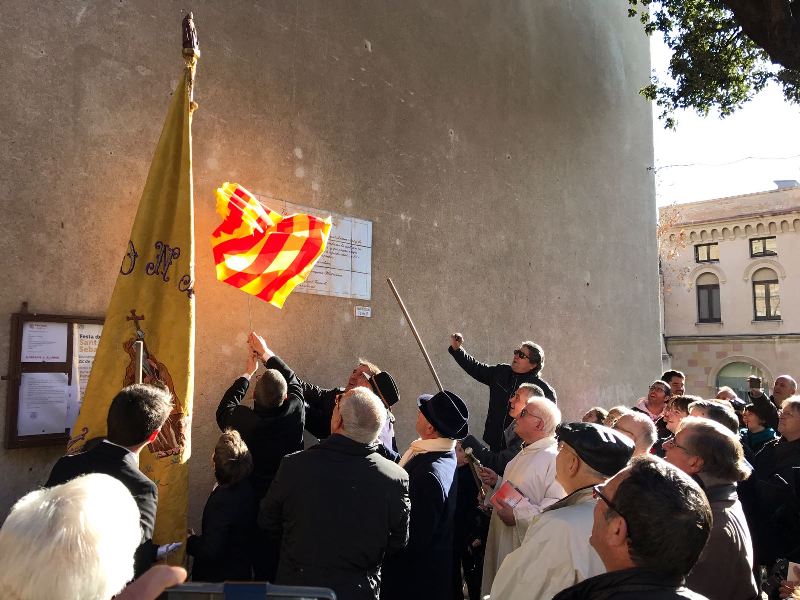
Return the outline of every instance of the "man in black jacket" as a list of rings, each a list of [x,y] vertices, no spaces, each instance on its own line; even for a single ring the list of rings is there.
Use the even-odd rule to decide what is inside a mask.
[[[408,541],[409,514],[408,475],[401,467],[378,454],[376,439],[385,421],[385,409],[379,399],[366,388],[357,387],[336,400],[331,421],[331,435],[309,449],[285,457],[260,508],[259,524],[274,540],[281,540],[280,559],[276,580],[280,584],[331,587],[340,600],[377,600],[380,594],[381,576],[380,570],[384,557],[402,549]]]
[[[453,524],[457,494],[455,440],[463,437],[467,434],[468,410],[464,402],[456,395],[445,390],[433,395],[419,396],[416,431],[419,436],[404,454],[399,463],[409,473],[409,493],[411,501],[411,520],[408,547],[387,561],[384,570],[384,584],[381,595],[382,600],[405,600],[411,598],[419,600],[447,600],[452,596]]]
[[[684,587],[684,579],[696,562],[708,539],[712,523],[711,509],[702,490],[689,476],[670,464],[652,455],[635,456],[629,466],[606,483],[594,487],[595,505],[593,527],[589,541],[602,560],[607,572],[587,579],[558,593],[552,600],[639,600],[643,598],[650,600],[702,600],[706,598]]]
[[[459,332],[451,335],[451,343],[448,351],[456,361],[470,376],[489,387],[489,402],[483,435],[483,439],[494,453],[505,448],[503,433],[512,420],[508,413],[510,399],[522,383],[531,383],[541,388],[545,396],[555,403],[557,399],[556,392],[548,383],[538,377],[544,364],[545,357],[542,347],[531,341],[523,342],[514,352],[514,356],[510,365],[503,363],[492,366],[478,361],[461,348],[465,338]]]
[[[301,385],[294,373],[282,360],[271,351],[262,337],[252,331],[248,338],[248,357],[245,372],[237,378],[222,398],[216,413],[217,422],[221,430],[232,428],[239,432],[253,457],[253,469],[250,480],[259,502],[265,496],[284,456],[303,449],[303,431],[305,420],[305,410]],[[279,547],[260,531],[257,535],[256,545],[258,549],[254,558],[254,575],[256,580],[273,581],[277,570]],[[260,360],[266,369],[255,385],[253,409],[241,404],[249,388],[250,381],[258,368]]]
[[[303,432],[305,416],[301,385],[294,373],[282,360],[271,351],[261,336],[252,331],[248,339],[248,356],[245,370],[225,393],[216,411],[216,419],[221,431],[230,428],[238,431],[253,456],[254,469],[250,479],[259,499],[265,495],[283,457],[290,453],[303,449]],[[259,378],[255,387],[253,408],[241,404],[249,388],[251,379],[257,370],[259,359],[267,370]]]
[[[399,460],[394,432],[394,418],[391,407],[399,401],[399,391],[391,375],[370,362],[360,358],[358,363],[349,376],[346,387],[324,389],[300,379],[306,411],[306,430],[319,439],[324,439],[330,435],[331,418],[336,399],[346,392],[357,387],[364,387],[376,394],[383,404],[386,412],[386,420],[378,437],[379,449],[383,456],[395,462]]]
[[[149,568],[159,555],[165,555],[169,545],[159,549],[152,541],[157,509],[158,491],[156,484],[139,470],[139,454],[146,445],[155,439],[172,409],[170,393],[164,388],[143,384],[135,384],[122,389],[112,400],[107,417],[107,435],[105,439],[92,440],[86,444],[86,449],[80,453],[62,457],[55,464],[45,485],[49,487],[62,484],[78,476],[90,473],[103,473],[118,479],[130,492],[139,508],[142,542],[135,552],[135,573],[137,577]]]
[[[800,561],[800,396],[793,396],[784,400],[779,414],[778,429],[781,435],[779,439],[766,443],[754,458],[754,475],[751,479],[754,489],[754,496],[745,508],[752,530],[757,563],[770,567],[778,558],[785,558],[795,562]]]

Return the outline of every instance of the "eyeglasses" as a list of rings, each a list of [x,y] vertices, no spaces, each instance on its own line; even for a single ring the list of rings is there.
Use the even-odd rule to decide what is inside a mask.
[[[517,416],[517,420],[524,417],[529,416],[537,418],[543,421],[543,419],[537,415],[530,412],[529,412],[527,408],[523,408],[520,412],[518,418]]]
[[[532,361],[531,357],[530,356],[525,354],[521,349],[516,349],[518,350],[514,350],[513,354],[519,358],[524,359],[528,359],[526,360]]]
[[[628,522],[627,518],[618,508],[618,507],[602,493],[605,487],[605,484],[599,484],[592,487],[592,495],[593,499],[597,500],[598,498],[605,502],[608,507],[626,521],[626,526]]]
[[[790,410],[783,409],[779,409],[778,414],[779,418],[784,417],[796,417],[800,416],[796,413]]]
[[[682,450],[687,454],[692,455],[690,456],[695,456],[695,454],[691,452],[685,447],[676,443],[674,435],[664,441],[662,444],[662,448],[678,448]]]
[[[667,394],[671,391],[670,390],[661,385],[657,384],[653,385],[651,385],[649,389],[650,391],[655,390],[660,390]]]

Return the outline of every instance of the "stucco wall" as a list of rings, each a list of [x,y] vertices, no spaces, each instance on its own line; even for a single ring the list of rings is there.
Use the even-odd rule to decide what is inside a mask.
[[[567,418],[596,403],[608,405],[633,399],[660,368],[653,180],[645,168],[652,164],[651,111],[636,91],[649,80],[648,44],[639,24],[614,2],[343,1],[263,2],[69,1],[40,5],[4,0],[2,6],[0,160],[4,230],[0,250],[6,278],[0,292],[0,313],[9,315],[26,299],[34,312],[104,314],[149,163],[181,67],[179,27],[182,9],[194,10],[203,55],[198,66],[194,131],[197,252],[197,347],[191,515],[195,524],[213,479],[207,461],[218,433],[212,414],[223,391],[244,365],[243,343],[248,327],[247,296],[214,280],[208,239],[217,222],[212,190],[224,180],[237,181],[255,191],[373,221],[372,319],[353,319],[353,301],[295,293],[282,311],[254,302],[252,324],[303,377],[325,386],[342,384],[360,354],[395,374],[403,399],[397,409],[399,444],[405,446],[412,437],[416,394],[434,389],[432,380],[384,280],[391,275],[401,291],[446,385],[469,400],[473,428],[481,432],[487,389],[467,379],[445,352],[449,332],[463,331],[467,349],[486,362],[507,361],[516,342],[532,337],[547,349],[544,377],[556,386]],[[0,515],[20,495],[43,480],[61,448],[0,451]],[[0,364],[8,358],[8,318],[0,318]],[[4,407],[6,382],[0,383],[0,406]]]

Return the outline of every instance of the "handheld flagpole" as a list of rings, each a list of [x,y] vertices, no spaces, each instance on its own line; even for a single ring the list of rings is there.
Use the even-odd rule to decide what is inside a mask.
[[[139,340],[134,342],[135,360],[135,371],[134,375],[136,384],[140,384],[143,383],[143,363],[144,345],[143,341]]]
[[[417,342],[429,368],[439,390],[440,391],[444,391],[443,386],[437,374],[430,358],[411,318],[391,278],[386,279],[408,323]]]

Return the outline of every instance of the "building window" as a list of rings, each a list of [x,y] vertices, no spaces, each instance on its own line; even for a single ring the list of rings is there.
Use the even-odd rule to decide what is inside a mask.
[[[773,270],[767,268],[763,268],[756,271],[752,276],[753,288],[754,316],[755,320],[780,320],[781,316],[780,309],[779,287],[777,275]]]
[[[701,323],[716,323],[721,322],[720,301],[720,290],[718,277],[711,273],[704,273],[697,279],[696,283],[698,314],[698,321]]]
[[[698,244],[694,246],[695,250],[695,259],[697,263],[719,261],[719,247],[718,243],[708,243],[706,244]]]
[[[774,236],[768,237],[754,238],[749,240],[750,244],[750,253],[751,257],[772,256],[777,255],[776,237]]]

